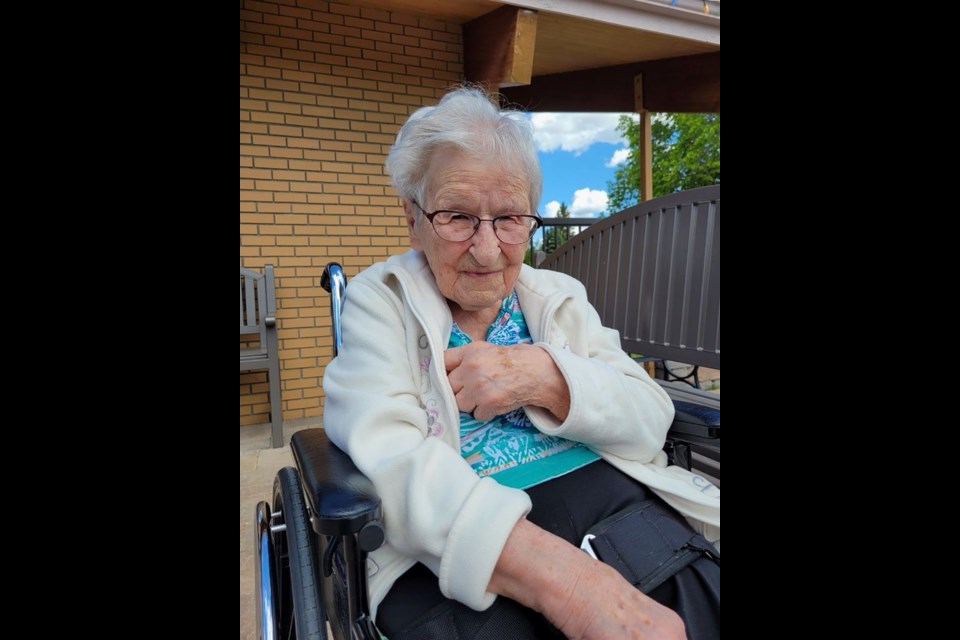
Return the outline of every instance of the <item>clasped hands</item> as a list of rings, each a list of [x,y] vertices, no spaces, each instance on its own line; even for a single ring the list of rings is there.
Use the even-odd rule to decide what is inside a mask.
[[[526,343],[502,347],[478,340],[464,346],[446,350],[444,355],[445,367],[460,410],[471,414],[479,421],[483,422],[523,406],[532,405],[544,407],[563,421],[569,408],[569,393],[566,382],[550,355],[541,348]]]

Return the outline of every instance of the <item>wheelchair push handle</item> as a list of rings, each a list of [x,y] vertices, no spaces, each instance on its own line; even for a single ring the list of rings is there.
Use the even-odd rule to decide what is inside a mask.
[[[342,344],[340,317],[347,279],[341,265],[336,262],[330,262],[325,267],[321,277],[321,287],[330,293],[330,300],[331,320],[333,336],[333,346],[334,358],[338,353]]]

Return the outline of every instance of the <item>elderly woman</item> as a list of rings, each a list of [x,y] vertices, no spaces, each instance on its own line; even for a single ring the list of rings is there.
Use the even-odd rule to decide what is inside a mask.
[[[329,435],[373,482],[383,502],[386,544],[369,557],[370,603],[379,628],[390,638],[683,638],[719,637],[719,568],[713,548],[645,594],[614,569],[581,550],[580,543],[595,524],[612,519],[637,528],[637,545],[649,538],[636,514],[639,505],[660,504],[660,516],[689,531],[688,520],[719,538],[719,490],[700,477],[667,465],[661,450],[673,415],[672,403],[661,388],[621,350],[617,332],[603,328],[580,283],[564,274],[536,270],[522,264],[527,244],[541,221],[535,214],[541,191],[541,175],[529,122],[520,114],[500,111],[482,90],[461,87],[445,96],[437,106],[420,108],[401,128],[386,165],[401,200],[412,250],[370,267],[351,280],[343,311],[343,347],[325,371],[325,425]]]

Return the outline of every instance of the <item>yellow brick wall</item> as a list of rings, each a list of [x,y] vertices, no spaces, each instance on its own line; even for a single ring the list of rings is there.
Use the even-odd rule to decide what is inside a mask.
[[[400,125],[419,106],[434,103],[450,87],[463,80],[461,26],[407,14],[314,0],[244,1],[240,7],[240,259],[245,268],[260,269],[269,262],[275,265],[284,421],[323,414],[321,377],[332,354],[327,293],[318,286],[323,267],[331,259],[342,263],[349,278],[367,266],[408,248],[402,212],[384,169],[384,159]],[[253,372],[240,375],[240,425],[270,421],[266,372]]]

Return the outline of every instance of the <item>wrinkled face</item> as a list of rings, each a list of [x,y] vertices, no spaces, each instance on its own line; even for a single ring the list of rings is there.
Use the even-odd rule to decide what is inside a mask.
[[[478,311],[498,307],[512,289],[519,274],[528,243],[515,245],[503,243],[497,237],[491,223],[481,223],[473,238],[459,242],[450,242],[439,237],[429,221],[412,202],[404,200],[404,206],[411,247],[424,252],[441,292],[451,303],[466,311]],[[487,220],[509,213],[530,214],[528,181],[518,171],[497,161],[479,160],[452,148],[433,155],[427,174],[431,179],[423,202],[419,203],[426,211],[453,210],[472,214]]]

